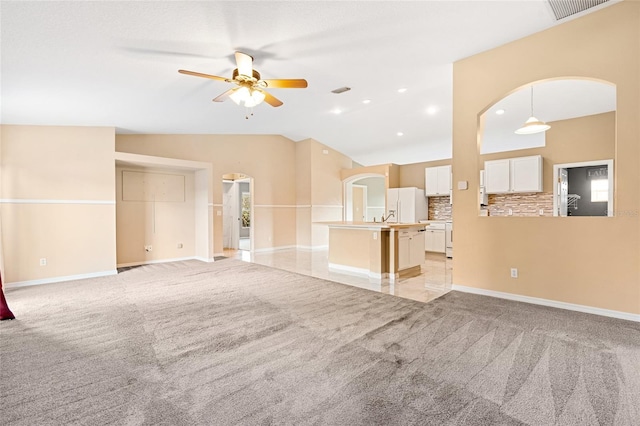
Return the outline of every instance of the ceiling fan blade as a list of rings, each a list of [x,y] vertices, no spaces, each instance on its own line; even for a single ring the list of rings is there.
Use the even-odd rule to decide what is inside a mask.
[[[226,78],[218,76],[207,74],[191,71],[179,69],[178,72],[184,74],[189,75],[206,78],[210,79],[223,81],[228,82],[230,82],[230,80]]]
[[[228,90],[220,95],[213,99],[213,102],[222,102],[229,98],[230,95],[237,90],[239,89],[237,87]]]
[[[304,79],[267,79],[261,81],[265,82],[268,88],[304,88],[308,87],[307,81]]]
[[[252,67],[253,57],[244,53],[240,52],[235,52],[235,56],[237,65],[238,72],[240,75],[244,75],[249,77],[253,77],[253,71]]]
[[[283,103],[283,102],[276,98],[272,95],[265,91],[262,92],[266,95],[265,96],[264,101],[270,105],[274,107],[278,107],[284,104]]]

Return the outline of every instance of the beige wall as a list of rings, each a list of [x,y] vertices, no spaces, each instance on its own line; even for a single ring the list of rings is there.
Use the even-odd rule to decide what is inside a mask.
[[[114,128],[3,125],[1,129],[2,145],[1,165],[0,212],[2,219],[2,245],[4,260],[3,278],[8,284],[41,280],[53,280],[63,277],[75,277],[90,274],[114,273],[116,265],[115,230]],[[42,258],[47,258],[47,266],[39,266]]]
[[[230,173],[242,173],[253,178],[254,228],[254,249],[258,250],[270,248],[296,245],[296,150],[294,142],[284,137],[275,135],[116,135],[116,151],[204,162],[211,162],[213,170],[213,195],[214,213],[213,217],[214,253],[222,253],[222,216],[217,216],[222,210],[222,175]]]
[[[478,113],[512,91],[536,81],[557,77],[577,76],[601,79],[617,85],[616,141],[615,152],[615,203],[616,217],[559,218],[555,217],[478,217],[476,190],[454,191],[453,218],[456,230],[453,276],[454,284],[636,314],[640,313],[640,229],[638,215],[640,207],[640,123],[640,3],[625,1],[534,35],[454,63],[453,181],[468,180],[471,188],[477,188],[480,159],[477,138]],[[511,267],[519,267],[519,279],[511,279],[508,272]],[[582,149],[575,152],[575,160],[580,161],[582,155],[596,155]]]
[[[399,187],[416,187],[421,189],[425,189],[425,168],[452,164],[452,160],[450,158],[445,160],[441,160],[409,164],[399,166]]]
[[[316,225],[315,222],[342,220],[343,212],[343,187],[341,177],[342,170],[352,168],[352,162],[350,158],[331,148],[313,139],[307,139],[296,143],[296,178],[297,212],[298,246],[303,247],[319,248],[329,245],[329,231],[327,225]]]
[[[176,170],[144,168],[137,168],[129,166],[117,166],[116,171],[116,225],[117,259],[118,265],[140,264],[152,261],[190,257],[195,257],[195,196],[194,173]],[[149,174],[157,176],[168,175],[182,177],[184,181],[184,187],[181,196],[182,200],[162,201],[147,201],[139,199],[131,199],[123,200],[123,172],[136,172],[144,176]],[[152,245],[152,251],[148,252],[143,248],[148,245]]]
[[[312,139],[307,139],[296,143],[295,147],[296,157],[296,161],[295,165],[296,169],[296,237],[297,245],[301,247],[311,247],[312,243],[311,230],[311,193],[312,189],[311,178],[311,149]]]

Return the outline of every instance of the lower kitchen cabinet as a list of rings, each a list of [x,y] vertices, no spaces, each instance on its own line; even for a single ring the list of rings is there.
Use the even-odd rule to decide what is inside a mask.
[[[400,231],[398,238],[398,270],[402,270],[423,264],[425,259],[424,254],[424,244],[425,232],[419,231]]]
[[[424,250],[431,252],[445,253],[446,246],[445,237],[445,229],[431,229],[430,230],[428,226],[425,232],[425,241]]]

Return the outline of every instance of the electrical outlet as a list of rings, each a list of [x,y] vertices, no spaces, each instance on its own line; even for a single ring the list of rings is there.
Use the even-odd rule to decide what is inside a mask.
[[[377,232],[373,232],[373,240],[377,240],[378,238],[378,234]]]
[[[178,249],[182,249],[183,248],[183,244],[182,243],[178,243],[177,246]]]
[[[46,266],[47,264],[47,259],[45,258],[40,258],[40,261],[39,262],[40,266]]]
[[[539,209],[539,215],[542,216],[544,215],[544,209],[540,208],[542,209]]]
[[[508,210],[508,215],[511,216],[513,215],[513,212],[511,208],[509,209]]]
[[[151,252],[152,250],[152,245],[145,245],[144,248],[146,252]]]
[[[511,278],[518,278],[518,269],[516,268],[511,268],[510,273],[511,274]]]

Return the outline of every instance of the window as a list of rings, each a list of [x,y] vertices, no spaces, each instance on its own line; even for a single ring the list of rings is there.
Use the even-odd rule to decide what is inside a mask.
[[[250,193],[246,192],[242,192],[242,200],[241,223],[243,228],[247,228],[250,227]]]
[[[591,202],[608,202],[608,194],[609,186],[608,179],[595,179],[591,181]]]

